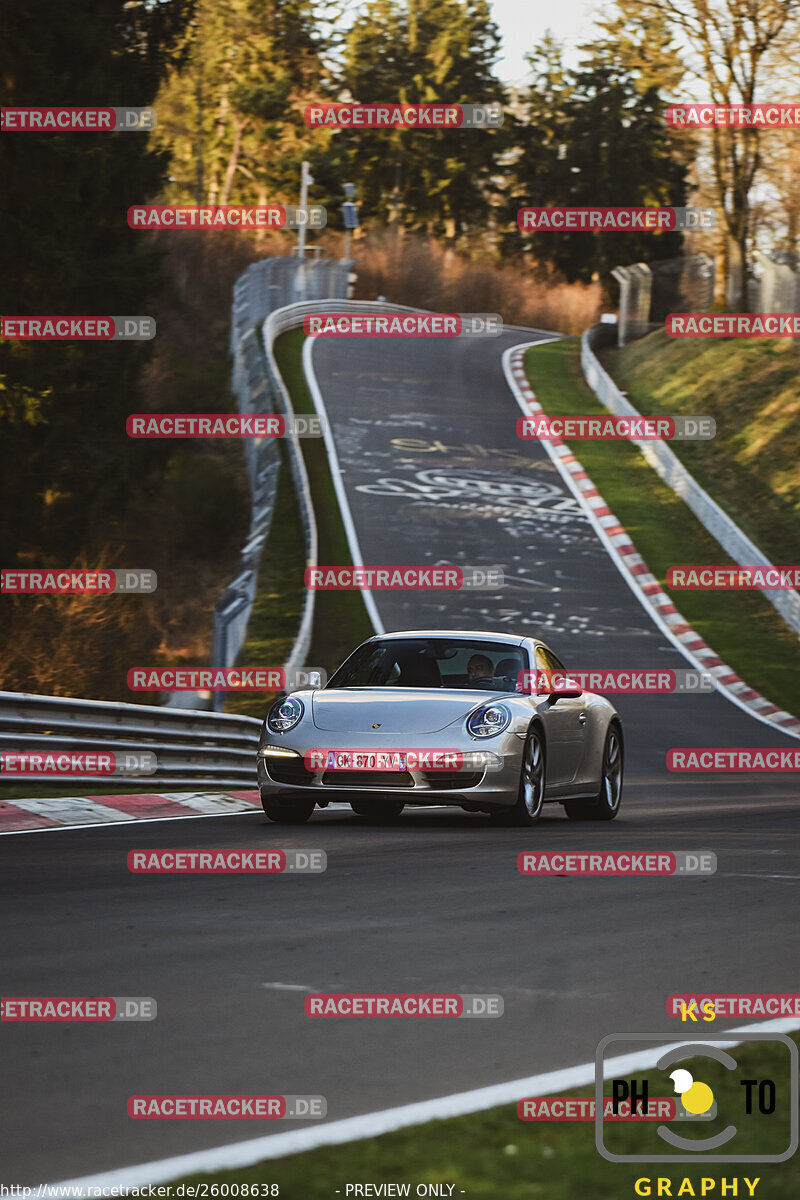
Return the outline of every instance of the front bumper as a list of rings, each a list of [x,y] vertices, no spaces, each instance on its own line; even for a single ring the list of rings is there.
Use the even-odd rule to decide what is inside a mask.
[[[314,744],[304,746],[301,739],[287,735],[274,735],[267,732],[257,755],[257,779],[262,798],[313,796],[318,804],[343,803],[366,796],[404,798],[408,804],[469,806],[493,808],[513,805],[517,796],[524,738],[510,730],[492,739],[472,739],[465,735],[455,738],[447,733],[415,737],[413,746],[408,745],[411,739],[371,735],[335,735],[340,745],[331,745],[317,729]],[[370,753],[377,751],[415,751],[422,755],[443,749],[460,751],[465,757],[481,753],[490,754],[497,761],[487,766],[466,762],[463,768],[447,770],[410,769],[406,771],[310,770],[304,761],[306,752],[319,748]]]

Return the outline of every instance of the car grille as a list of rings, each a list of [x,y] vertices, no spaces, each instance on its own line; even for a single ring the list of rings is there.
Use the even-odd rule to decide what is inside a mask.
[[[322,776],[322,785],[380,788],[382,790],[397,788],[414,788],[413,776],[407,772],[392,772],[350,771],[325,771]]]
[[[423,772],[423,777],[430,788],[438,790],[459,790],[477,786],[483,778],[483,771],[463,772],[456,773],[437,771]]]
[[[302,758],[265,757],[264,762],[269,776],[275,782],[300,786],[309,785],[313,779],[313,774],[306,769]]]

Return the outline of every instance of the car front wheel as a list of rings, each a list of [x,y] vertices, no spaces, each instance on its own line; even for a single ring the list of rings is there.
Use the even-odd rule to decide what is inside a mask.
[[[564,806],[568,817],[573,820],[609,821],[615,819],[620,807],[623,782],[624,753],[621,731],[617,722],[612,722],[607,732],[604,748],[600,789],[596,797],[589,800],[578,800],[566,802]]]
[[[496,811],[492,816],[496,823],[513,826],[530,826],[538,821],[543,808],[545,787],[545,750],[541,730],[534,726],[528,733],[523,750],[519,785],[516,803],[510,808]]]

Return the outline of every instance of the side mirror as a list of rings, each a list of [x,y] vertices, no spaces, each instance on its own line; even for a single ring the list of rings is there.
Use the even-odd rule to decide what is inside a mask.
[[[526,694],[551,696],[554,704],[558,699],[577,698],[583,694],[583,690],[578,680],[571,677],[568,673],[554,670],[537,670],[530,672],[524,672],[524,685],[521,689]]]

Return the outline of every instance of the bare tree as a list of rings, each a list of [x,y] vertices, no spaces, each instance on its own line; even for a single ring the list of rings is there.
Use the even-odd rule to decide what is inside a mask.
[[[800,31],[800,0],[620,0],[619,7],[623,13],[651,12],[668,21],[687,50],[686,66],[708,94],[697,99],[709,99],[715,106],[750,105],[776,96],[770,66],[792,43]],[[730,128],[714,127],[710,132],[712,165],[717,205],[722,214],[725,228],[724,263],[727,302],[733,309],[746,310],[747,280],[753,230],[752,190],[763,161],[763,131],[761,127]]]

